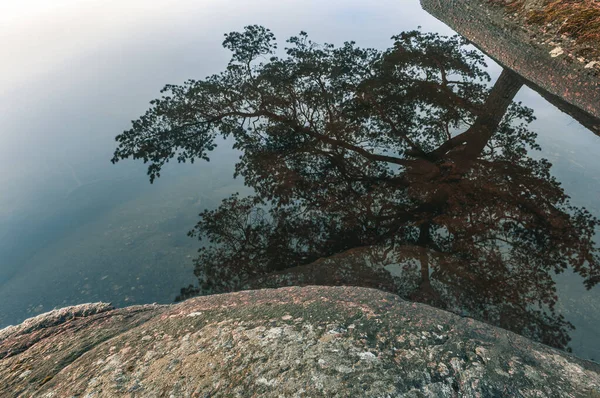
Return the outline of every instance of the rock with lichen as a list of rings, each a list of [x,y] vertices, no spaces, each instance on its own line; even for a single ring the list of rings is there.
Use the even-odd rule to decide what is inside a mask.
[[[104,304],[78,306],[47,313],[0,332],[0,397],[240,397],[263,396],[290,397],[335,396],[400,397],[513,396],[560,397],[565,396],[600,396],[600,365],[580,359],[498,328],[421,304],[404,301],[397,296],[373,289],[350,287],[317,287],[312,286],[247,291],[194,298],[175,305],[151,305],[114,309]]]
[[[578,1],[502,0],[420,0],[422,7],[432,15],[469,40],[480,49],[503,66],[516,72],[527,80],[527,85],[538,92],[562,111],[566,112],[595,133],[600,134],[600,43],[597,39],[598,30],[591,27],[593,36],[585,35],[585,30],[574,36],[560,30],[569,19],[576,21],[581,7],[577,4],[590,4],[594,9],[594,24],[600,23],[600,5],[592,0]],[[540,17],[536,18],[536,23],[532,23],[532,15],[545,15],[548,7],[561,7],[560,17],[551,23],[541,23]],[[591,39],[583,40],[584,36]],[[586,27],[585,23],[578,24]]]

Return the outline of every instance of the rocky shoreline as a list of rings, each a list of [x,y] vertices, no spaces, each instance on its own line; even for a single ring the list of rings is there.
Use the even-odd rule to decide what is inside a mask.
[[[148,305],[115,309],[104,303],[90,304],[53,311],[0,331],[0,397],[251,397],[255,396],[300,397],[305,396],[432,397],[481,396],[600,397],[600,364],[580,359],[498,328],[421,304],[405,301],[396,296],[373,289],[350,287],[311,287],[256,290],[194,298],[175,305]]]
[[[424,9],[463,36],[504,67],[514,70],[528,81],[528,85],[540,93],[563,111],[568,113],[597,134],[600,133],[600,60],[584,58],[578,54],[572,39],[564,35],[556,36],[537,25],[525,23],[525,17],[519,13],[507,11],[507,8],[487,0],[421,0],[421,4]],[[525,10],[541,6],[541,1],[525,0],[524,4]],[[560,105],[560,99],[568,103]]]

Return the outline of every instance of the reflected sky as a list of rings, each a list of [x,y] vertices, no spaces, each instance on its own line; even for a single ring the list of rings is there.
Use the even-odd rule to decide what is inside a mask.
[[[0,168],[11,172],[3,172],[0,182],[19,181],[9,195],[2,194],[2,213],[6,215],[8,203],[20,203],[24,198],[22,181],[33,177],[32,186],[38,186],[41,175],[50,171],[58,160],[70,159],[74,163],[104,157],[112,150],[113,136],[126,127],[129,121],[145,109],[149,99],[154,98],[165,83],[176,83],[191,77],[201,77],[218,71],[228,59],[228,54],[221,46],[223,34],[251,23],[263,24],[270,27],[279,37],[287,37],[303,29],[309,31],[316,40],[338,42],[351,38],[366,46],[387,46],[390,36],[403,29],[412,29],[421,24],[423,29],[450,32],[448,28],[422,11],[416,1],[410,5],[389,1],[372,4],[365,2],[338,2],[261,1],[257,2],[213,1],[144,2],[140,1],[62,1],[55,7],[39,7],[40,1],[6,2],[0,26],[0,39],[4,53],[8,55],[0,67],[0,112],[3,116],[0,120]]]
[[[166,178],[150,187],[141,164],[128,162],[112,165],[109,161],[115,146],[114,137],[145,109],[163,85],[218,72],[228,60],[228,52],[221,47],[223,34],[252,23],[266,24],[281,38],[307,29],[316,39],[338,43],[352,38],[368,46],[386,46],[392,34],[421,25],[426,29],[451,31],[422,11],[416,2],[408,6],[389,1],[373,5],[366,2],[299,2],[183,1],[171,2],[113,1],[64,1],[50,2],[30,1],[2,2],[0,42],[5,53],[0,75],[0,181],[4,188],[0,196],[0,282],[0,302],[10,305],[11,316],[5,310],[0,324],[17,321],[40,310],[81,301],[102,299],[124,303],[123,294],[110,291],[81,296],[70,292],[57,293],[71,285],[95,285],[88,275],[119,264],[118,249],[102,261],[95,261],[102,249],[97,234],[111,228],[100,222],[122,207],[135,216],[128,223],[144,225],[146,215],[165,205],[158,199],[177,189],[185,189],[190,197],[216,188],[184,182],[185,178],[200,179],[207,175],[227,190],[240,190],[241,181],[232,182],[230,167],[238,156],[224,144],[210,166],[178,168],[173,172],[182,180],[177,184]],[[160,286],[137,300],[169,301],[191,275],[190,264],[171,286]],[[183,234],[193,225],[203,205],[194,208],[181,199],[169,217],[179,217],[178,233]],[[172,262],[181,262],[196,251],[197,243],[185,238],[182,251]],[[81,248],[79,253],[66,253],[65,248],[73,248],[76,241]],[[132,250],[127,264],[136,260]],[[221,200],[216,193],[212,201]],[[139,257],[138,262],[151,261]],[[76,288],[74,292],[90,290]]]
[[[211,164],[172,168],[154,185],[148,184],[143,165],[132,162],[110,164],[115,137],[148,107],[148,103],[166,83],[179,83],[220,71],[229,59],[229,53],[221,47],[224,33],[255,23],[269,27],[281,41],[305,29],[316,42],[356,41],[360,46],[387,48],[392,35],[421,26],[422,30],[449,34],[453,31],[420,9],[418,1],[213,1],[65,0],[61,1],[9,0],[0,4],[0,46],[3,52],[0,74],[0,205],[0,325],[17,322],[30,315],[62,305],[101,300],[122,304],[171,300],[181,286],[192,280],[190,259],[199,244],[182,235],[196,222],[198,212],[243,187],[231,179],[232,167],[238,156],[225,142]],[[599,216],[600,166],[593,155],[600,152],[599,139],[544,101],[538,94],[524,87],[516,97],[535,110],[538,120],[532,124],[547,157],[555,164],[553,170],[577,205],[585,206]],[[131,290],[127,281],[142,277],[144,287]],[[492,79],[497,77],[501,69],[490,61]],[[147,225],[146,234],[126,231]],[[161,252],[149,253],[150,248],[162,245]],[[101,288],[102,282],[118,281]]]

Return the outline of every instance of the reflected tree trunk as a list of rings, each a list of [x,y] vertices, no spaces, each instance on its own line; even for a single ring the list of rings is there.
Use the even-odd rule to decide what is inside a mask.
[[[429,262],[427,250],[427,246],[430,241],[429,231],[430,225],[427,221],[427,223],[423,223],[420,227],[420,231],[419,235],[418,244],[420,251],[419,257],[421,270],[421,277],[420,290],[431,290],[431,285],[429,275]]]
[[[467,170],[475,159],[479,156],[488,142],[496,131],[514,98],[525,82],[521,76],[508,69],[504,69],[496,82],[492,88],[473,125],[466,131],[458,135],[453,137],[431,152],[426,156],[431,160],[436,161],[445,158],[450,158],[457,164],[461,165],[461,171]]]
[[[473,160],[479,156],[487,143],[496,131],[514,98],[524,83],[524,79],[514,72],[505,68],[493,87],[483,107],[483,112],[479,115],[471,128],[470,136],[465,145],[463,153],[463,157],[469,160]]]
[[[439,304],[440,298],[439,293],[434,290],[431,284],[428,247],[431,242],[430,230],[431,226],[431,222],[425,222],[419,226],[419,236],[417,243],[419,250],[420,276],[420,283],[418,288],[411,294],[411,299],[417,301],[426,303],[431,305],[435,305]]]

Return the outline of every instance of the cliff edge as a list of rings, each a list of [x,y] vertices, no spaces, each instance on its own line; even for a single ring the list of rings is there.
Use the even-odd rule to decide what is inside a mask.
[[[463,36],[505,68],[511,69],[526,79],[528,86],[537,91],[547,100],[576,119],[587,128],[600,136],[600,58],[600,45],[594,40],[582,44],[560,31],[559,27],[571,17],[575,17],[575,10],[570,11],[565,5],[562,17],[552,24],[538,24],[528,23],[527,15],[533,12],[543,13],[549,2],[542,0],[420,0],[422,8]],[[600,13],[600,5],[594,3],[598,13]]]

